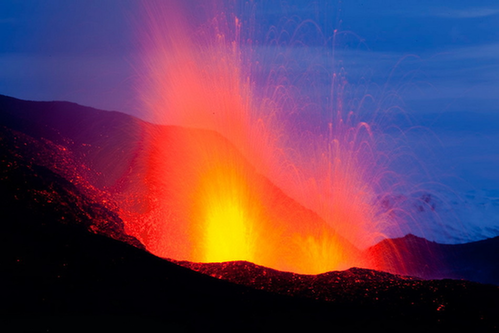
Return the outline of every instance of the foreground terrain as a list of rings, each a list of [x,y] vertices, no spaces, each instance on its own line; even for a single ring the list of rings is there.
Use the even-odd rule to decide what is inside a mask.
[[[316,275],[301,275],[273,270],[246,262],[203,264],[170,261],[151,255],[138,240],[125,233],[123,223],[105,192],[78,178],[82,172],[74,162],[79,155],[86,156],[75,148],[86,149],[84,137],[71,138],[49,124],[28,114],[34,110],[49,112],[80,111],[73,116],[85,114],[85,108],[68,103],[33,103],[2,97],[0,137],[0,211],[2,230],[0,262],[2,294],[0,306],[3,328],[7,331],[87,331],[96,327],[106,330],[152,330],[158,328],[183,330],[264,330],[340,328],[434,328],[439,329],[452,328],[486,330],[499,328],[499,295],[498,280],[497,255],[498,239],[459,245],[442,245],[409,235],[398,239],[383,241],[368,250],[382,252],[395,271],[400,269],[393,253],[402,253],[403,262],[411,264],[410,277],[357,268]],[[127,123],[129,119],[118,113],[91,111],[108,133],[114,129],[108,124]],[[64,170],[60,169],[55,161],[67,163]],[[464,278],[490,284],[456,280]],[[99,126],[93,126],[95,133],[99,133]],[[455,279],[424,280],[451,277]],[[83,123],[75,121],[75,129]],[[65,155],[73,147],[73,155]]]

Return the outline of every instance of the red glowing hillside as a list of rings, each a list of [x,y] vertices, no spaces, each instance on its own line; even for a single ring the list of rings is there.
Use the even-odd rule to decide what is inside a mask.
[[[68,178],[83,190],[119,213],[129,234],[136,237],[154,254],[179,260],[205,261],[249,260],[266,266],[288,271],[315,273],[354,266],[370,267],[370,258],[361,257],[360,251],[339,235],[316,214],[287,196],[267,179],[256,172],[227,140],[214,132],[153,125],[119,114],[108,113],[62,103],[37,103],[20,101],[4,97],[3,104],[6,109],[3,115],[15,130],[21,130],[44,143],[51,142],[51,148],[59,152],[35,152],[37,162]],[[219,227],[209,223],[223,223]],[[224,224],[235,220],[232,226]],[[117,119],[109,122],[110,117]],[[214,154],[221,154],[214,159]],[[74,109],[68,112],[63,109]]]
[[[148,128],[138,162],[143,178],[137,185],[146,201],[130,203],[127,230],[144,242],[153,253],[174,258],[206,262],[245,260],[279,269],[303,273],[316,273],[355,266],[377,268],[376,259],[359,255],[359,250],[368,247],[383,237],[383,225],[396,224],[386,212],[382,212],[375,203],[391,185],[401,183],[388,168],[387,157],[377,150],[376,139],[370,124],[343,106],[342,92],[346,81],[329,72],[331,83],[330,102],[320,101],[301,94],[286,71],[288,61],[298,61],[278,54],[260,64],[258,51],[252,49],[251,20],[240,19],[230,4],[214,1],[191,9],[184,2],[145,2],[138,14],[145,24],[137,27],[141,54],[137,76],[137,91],[142,103],[141,114],[155,123],[179,126]],[[304,130],[296,120],[305,115],[322,115],[321,121]],[[194,11],[200,15],[198,19],[189,19]],[[320,77],[309,76],[311,85]],[[281,43],[277,38],[264,43]],[[256,83],[265,80],[262,87]]]
[[[163,257],[194,261],[211,262],[245,260],[282,270],[306,273],[318,273],[334,269],[356,266],[368,266],[371,262],[361,256],[359,251],[316,214],[290,198],[266,178],[258,173],[225,138],[214,132],[199,130],[190,130],[177,127],[158,127],[154,137],[145,141],[151,142],[139,160],[138,170],[147,170],[141,185],[130,187],[130,192],[125,191],[125,198],[130,197],[132,193],[139,194],[139,201],[130,203],[126,199],[119,204],[126,210],[123,214],[128,232],[142,241],[151,252]]]
[[[206,148],[215,142],[223,143],[229,156],[240,156],[236,150],[221,136],[213,132],[156,126],[116,112],[105,112],[68,103],[52,102],[29,102],[0,96],[1,119],[3,126],[2,146],[8,147],[14,155],[57,174],[70,182],[78,191],[96,204],[113,213],[113,219],[119,218],[121,226],[109,227],[117,223],[106,223],[102,217],[94,220],[93,232],[100,232],[120,240],[134,239],[123,234],[124,230],[136,237],[151,251],[161,256],[178,260],[205,261],[188,257],[193,248],[191,243],[182,244],[174,237],[159,231],[182,227],[179,221],[187,222],[192,216],[182,215],[182,202],[176,205],[165,218],[171,224],[158,225],[157,209],[168,204],[168,200],[157,201],[150,188],[144,182],[144,169],[140,164],[141,156],[148,156],[154,145],[144,146],[146,136],[161,132],[168,148],[159,156],[166,157],[162,165],[173,164],[173,172],[181,172],[181,168],[175,168],[175,157],[181,155],[185,163],[186,184],[192,181],[195,172],[191,167],[193,157],[180,150],[175,140],[183,140],[183,135],[200,140],[200,147]],[[428,278],[463,278],[491,283],[498,283],[494,242],[455,246],[438,244],[413,237],[384,241],[363,251],[357,249],[339,236],[334,237],[347,250],[345,254],[356,260],[349,266],[374,267],[366,264],[377,264],[378,269]],[[293,232],[310,232],[308,244],[312,246],[320,234],[310,228],[325,223],[315,214],[288,197],[264,177],[255,173],[253,168],[241,158],[238,169],[267,191],[266,203],[270,203],[274,210],[260,216],[269,219],[262,224],[268,223],[272,216],[284,216],[291,225],[280,224],[272,225],[266,236],[274,236],[260,241],[259,247],[277,247],[276,265],[264,264],[282,270],[308,272],[299,266],[289,267],[289,260],[305,253],[303,248],[295,255],[291,253],[300,244],[294,243],[295,248],[286,248],[285,237],[293,237]],[[164,186],[156,190],[175,197],[175,191],[182,189]],[[46,195],[54,196],[50,190],[40,190],[37,196],[42,198]],[[335,268],[315,268],[315,272],[326,272]],[[269,259],[269,255],[262,254],[259,263]],[[309,226],[296,224],[302,221],[313,222]],[[156,175],[149,173],[146,179],[151,182]],[[326,232],[334,232],[326,226]],[[6,159],[5,165],[13,164]],[[141,214],[147,218],[140,221]],[[175,257],[173,253],[184,254]],[[254,251],[264,251],[256,247]]]
[[[11,155],[2,144],[0,155],[4,162],[8,157],[15,169],[6,172],[9,178],[0,177],[0,195],[7,206],[1,206],[4,240],[2,244],[3,296],[0,306],[3,315],[17,318],[3,321],[1,326],[10,331],[35,330],[86,330],[97,325],[103,329],[141,330],[146,328],[171,327],[193,330],[220,329],[220,325],[238,327],[242,325],[250,330],[320,329],[325,326],[339,328],[367,328],[376,325],[399,329],[401,324],[412,327],[491,329],[497,328],[497,287],[461,281],[427,281],[360,269],[307,276],[277,271],[245,262],[218,264],[203,264],[181,263],[194,269],[232,281],[236,284],[209,277],[158,258],[142,250],[93,233],[91,217],[103,218],[115,227],[122,223],[115,215],[82,194],[71,183],[48,170]],[[62,201],[48,202],[53,195],[63,197]],[[134,243],[133,238],[120,240]]]
[[[231,325],[249,325],[257,330],[287,327],[310,328],[311,318],[318,329],[321,325],[369,327],[381,323],[387,327],[399,327],[399,320],[410,326],[497,328],[497,288],[463,281],[427,281],[358,268],[316,275],[302,275],[284,272],[246,262],[234,262],[205,264],[186,262],[180,264],[208,275],[196,273],[150,255],[134,237],[125,234],[125,221],[120,217],[116,199],[125,194],[136,178],[134,166],[137,150],[123,149],[137,146],[141,142],[136,119],[117,113],[109,113],[68,103],[50,102],[28,102],[0,96],[0,161],[2,165],[0,188],[2,222],[5,239],[2,252],[4,299],[0,306],[5,315],[20,315],[31,319],[15,323],[17,328],[50,328],[77,324],[74,319],[37,321],[31,317],[38,315],[159,315],[155,320],[161,325],[194,328],[218,327],[225,316],[229,316]],[[437,244],[410,236],[399,239],[387,240],[369,249],[382,255],[387,268],[405,269],[408,262],[414,274],[426,277],[463,277],[497,283],[497,239],[455,246]],[[121,156],[120,175],[116,177],[98,178],[106,176],[104,155]],[[299,216],[317,216],[284,196],[285,204],[295,205]],[[109,326],[113,328],[137,324],[125,320]],[[58,124],[57,118],[65,119],[65,124]],[[96,165],[99,172],[85,166]],[[102,163],[91,164],[98,157]],[[283,196],[277,188],[275,197]],[[112,145],[106,145],[111,136]],[[233,281],[236,285],[219,279]]]

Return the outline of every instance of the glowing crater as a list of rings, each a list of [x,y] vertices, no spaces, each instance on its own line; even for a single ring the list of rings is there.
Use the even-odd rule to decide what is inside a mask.
[[[146,200],[127,208],[128,212],[122,216],[126,222],[127,232],[141,240],[150,251],[162,257],[199,262],[216,262],[234,260],[244,260],[272,268],[302,273],[318,273],[355,266],[376,268],[376,259],[365,257],[360,249],[370,245],[376,236],[376,226],[384,222],[374,206],[377,166],[370,140],[370,127],[364,123],[352,126],[343,116],[340,103],[325,135],[311,135],[309,139],[303,139],[290,128],[286,118],[297,110],[287,110],[290,97],[281,99],[285,85],[278,83],[269,95],[257,97],[253,90],[251,64],[246,64],[240,50],[242,24],[235,16],[223,11],[216,13],[203,28],[196,28],[182,21],[182,7],[164,3],[152,4],[148,2],[144,4],[143,44],[145,52],[142,91],[148,114],[155,122],[174,126],[165,126],[159,131],[147,135],[142,153],[144,180],[139,186]],[[286,145],[302,140],[310,140],[304,149]]]

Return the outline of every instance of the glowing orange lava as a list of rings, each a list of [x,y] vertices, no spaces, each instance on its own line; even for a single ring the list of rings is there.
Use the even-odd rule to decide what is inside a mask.
[[[370,157],[362,149],[365,137],[358,133],[369,132],[367,124],[351,127],[339,117],[329,128],[330,137],[315,137],[306,152],[282,146],[290,141],[285,126],[275,121],[282,107],[270,97],[256,98],[253,93],[251,77],[242,60],[239,36],[241,25],[237,18],[223,12],[213,16],[205,27],[196,29],[182,21],[182,7],[164,3],[153,5],[148,2],[145,6],[145,25],[141,36],[145,51],[145,69],[141,89],[149,116],[157,123],[168,124],[147,134],[142,153],[143,182],[134,189],[146,192],[145,198],[134,201],[126,215],[127,231],[143,242],[149,251],[162,257],[199,262],[213,262],[243,260],[282,270],[313,274],[355,266],[376,267],[371,258],[364,257],[359,247],[365,247],[375,236],[376,212],[371,203],[375,194],[368,180],[373,173]]]

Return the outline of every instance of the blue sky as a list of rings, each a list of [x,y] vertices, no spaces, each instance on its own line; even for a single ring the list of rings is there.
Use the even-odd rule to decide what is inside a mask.
[[[397,105],[436,136],[414,134],[413,145],[437,141],[441,144],[431,148],[436,156],[448,148],[448,155],[443,163],[430,162],[445,171],[460,164],[457,176],[479,187],[490,186],[499,188],[499,147],[498,140],[499,126],[499,2],[495,0],[394,1],[390,0],[291,1],[256,1],[258,31],[264,34],[271,25],[279,25],[283,17],[315,20],[327,36],[336,28],[342,33],[335,43],[335,61],[344,72],[353,90],[377,93],[382,100],[394,92],[395,100],[387,100],[386,106]],[[135,85],[138,53],[134,21],[140,2],[131,0],[43,1],[26,0],[22,1],[5,0],[0,2],[0,94],[33,100],[65,100],[107,110],[116,110],[138,115],[140,106]],[[313,40],[302,37],[313,48]],[[189,0],[193,5],[207,2]]]
[[[360,98],[367,93],[375,95],[381,107],[399,107],[437,135],[436,139],[420,136],[416,140],[444,143],[435,149],[437,155],[445,148],[459,146],[453,136],[462,136],[462,127],[474,126],[472,142],[464,155],[459,151],[445,159],[442,169],[448,169],[454,165],[471,166],[458,172],[481,186],[491,182],[499,189],[499,173],[492,171],[499,166],[499,148],[496,135],[499,131],[499,3],[495,1],[438,1],[420,0],[392,1],[385,0],[363,1],[289,1],[256,1],[254,6],[256,19],[255,38],[260,40],[260,47],[254,47],[255,53],[265,61],[265,37],[272,26],[292,32],[295,26],[285,22],[312,20],[323,33],[323,38],[314,38],[310,31],[297,34],[296,40],[307,48],[305,54],[302,47],[291,47],[289,42],[279,50],[305,67],[314,62],[321,64],[330,63],[332,42],[323,47],[335,28],[340,32],[334,44],[334,70],[344,72],[350,86],[350,99]],[[0,94],[33,100],[65,100],[106,110],[115,110],[141,116],[136,85],[139,54],[136,28],[140,23],[140,2],[131,0],[81,1],[14,1],[0,1]],[[324,87],[314,87],[313,94],[328,96],[330,76],[326,76]],[[192,17],[196,18],[204,1],[189,0],[187,7],[196,8]],[[236,7],[243,19],[250,15],[244,2],[236,1]],[[482,173],[472,172],[478,164],[487,171]],[[423,142],[422,158],[426,157],[427,143]],[[301,88],[308,89],[305,82]],[[303,120],[310,116],[304,113]]]
[[[284,15],[315,19],[325,29],[335,27],[352,33],[345,45],[337,45],[337,57],[343,60],[350,84],[355,84],[367,71],[370,81],[380,85],[385,84],[391,71],[401,61],[392,80],[394,86],[400,82],[396,80],[411,71],[417,71],[415,78],[401,83],[412,86],[401,94],[411,112],[435,112],[439,110],[484,112],[496,112],[499,99],[499,4],[496,0],[464,1],[400,1],[374,0],[368,1],[350,0],[323,2],[311,5],[309,1],[287,1],[280,4],[257,3],[262,18],[267,20],[262,26],[271,25]],[[14,1],[9,0],[0,2],[0,93],[21,98],[40,100],[63,99],[97,107],[134,113],[136,105],[133,92],[134,62],[133,17],[139,2],[129,1]]]

